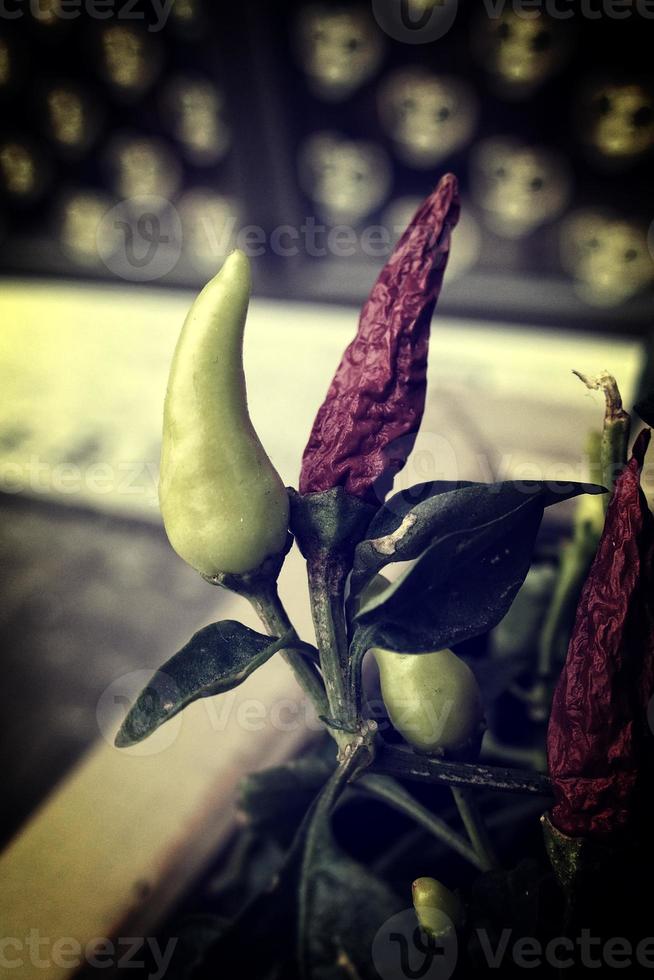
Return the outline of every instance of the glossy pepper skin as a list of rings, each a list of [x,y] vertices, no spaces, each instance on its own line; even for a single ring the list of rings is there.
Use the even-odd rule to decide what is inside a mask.
[[[654,693],[654,521],[640,487],[640,474],[650,435],[645,429],[636,440],[630,461],[617,478],[596,556],[581,594],[565,664],[554,695],[547,740],[548,760],[556,801],[549,818],[556,829],[565,835],[605,843],[626,831],[636,818],[644,771],[651,768],[652,738],[647,719],[648,702]]]
[[[441,938],[451,931],[452,927],[459,930],[465,923],[465,911],[460,899],[438,880],[430,877],[422,877],[414,881],[412,885],[412,901],[420,924],[427,934],[436,939]]]
[[[373,653],[379,667],[382,696],[393,725],[416,750],[434,755],[457,757],[477,747],[484,729],[484,713],[478,684],[468,665],[448,649],[421,654],[405,654],[373,647]]]
[[[427,359],[430,325],[442,282],[450,246],[450,232],[459,219],[459,203],[456,177],[448,173],[417,211],[378,278],[361,312],[357,334],[346,350],[315,421],[303,458],[299,487],[302,494],[325,491],[341,486],[348,494],[373,504],[383,499],[410,452],[422,418],[426,389]]]
[[[243,252],[232,252],[217,275],[204,288],[189,310],[174,354],[165,401],[159,496],[164,525],[172,546],[182,558],[206,577],[226,573],[243,574],[257,569],[268,556],[281,552],[286,541],[289,511],[288,496],[284,486],[255,433],[248,412],[242,357],[243,335],[251,287],[250,262]]]

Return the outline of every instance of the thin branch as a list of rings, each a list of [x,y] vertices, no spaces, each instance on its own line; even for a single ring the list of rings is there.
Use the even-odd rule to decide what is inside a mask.
[[[479,865],[483,871],[487,871],[499,868],[500,866],[483,817],[480,812],[474,794],[470,789],[452,786],[451,791],[462,821],[479,861]]]
[[[273,635],[282,635],[290,629],[297,636],[278,593],[276,583],[269,582],[255,590],[244,593],[257,613],[267,632]],[[300,685],[312,702],[318,715],[325,714],[328,709],[328,704],[322,679],[316,665],[304,654],[295,649],[282,650],[282,655],[289,665]]]
[[[451,786],[481,788],[512,793],[534,795],[552,799],[553,794],[550,780],[546,775],[507,768],[465,763],[446,762],[430,757],[420,755],[396,746],[380,746],[376,757],[371,767],[371,771],[401,778],[434,783],[439,783]]]
[[[451,828],[446,822],[432,813],[399,784],[389,777],[367,774],[354,783],[352,788],[363,787],[367,793],[385,802],[398,811],[410,817],[420,826],[429,832],[441,842],[445,844],[481,871],[486,871],[487,867],[478,855],[474,848],[467,843],[464,837]]]

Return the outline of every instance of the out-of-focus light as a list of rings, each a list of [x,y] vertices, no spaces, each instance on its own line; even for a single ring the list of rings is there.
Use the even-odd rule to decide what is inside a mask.
[[[222,261],[234,246],[235,237],[238,230],[239,210],[236,202],[232,199],[214,192],[209,188],[195,188],[182,196],[176,206],[182,223],[183,243],[184,252],[195,266],[203,272],[215,272]]]
[[[588,145],[600,155],[617,162],[627,162],[651,149],[654,144],[654,98],[651,92],[638,83],[628,84],[603,84],[587,89],[582,98],[581,119],[581,128]]]
[[[169,122],[173,135],[183,144],[187,158],[196,165],[209,165],[215,163],[224,157],[230,147],[231,139],[228,126],[224,117],[225,101],[221,93],[209,82],[202,79],[188,78],[184,77],[173,80],[167,88],[163,100],[164,115]]]
[[[481,253],[482,241],[482,234],[478,223],[464,201],[456,231],[456,246],[449,255],[446,276],[448,283],[461,277],[475,265]],[[382,216],[382,224],[388,231],[392,241],[396,242],[407,226],[424,199],[419,197],[407,197],[396,198],[385,209]]]
[[[564,161],[555,153],[545,148],[523,144],[511,138],[493,138],[483,141],[473,150],[471,182],[473,196],[483,212],[485,222],[490,229],[501,236],[514,239],[525,237],[542,224],[558,216],[569,201],[571,190],[570,178]]]
[[[11,59],[9,47],[7,43],[4,39],[0,38],[0,88],[8,84],[11,78]]]
[[[295,33],[295,44],[299,63],[309,79],[314,92],[323,99],[337,101],[347,97],[375,73],[380,63],[382,52],[381,34],[371,16],[364,10],[324,4],[311,4],[303,9],[298,16]]]
[[[474,25],[473,46],[480,61],[506,96],[518,98],[527,96],[558,70],[565,61],[569,48],[569,35],[561,25],[541,11],[536,17],[526,19],[517,11],[507,6],[498,17],[480,16]]]
[[[72,150],[81,150],[88,146],[92,138],[92,127],[88,109],[82,96],[72,87],[59,85],[50,89],[46,95],[49,129],[53,139],[64,148]]]
[[[176,20],[180,22],[190,22],[196,19],[198,15],[198,5],[196,0],[175,0],[171,9],[171,16]]]
[[[53,26],[60,20],[62,12],[62,5],[61,0],[36,0],[36,2],[30,4],[30,11],[35,20],[42,25],[50,27]]]
[[[394,71],[381,86],[379,96],[379,111],[382,124],[393,140],[397,155],[409,166],[427,169],[458,150],[471,139],[477,121],[477,106],[475,97],[468,85],[456,78],[440,77],[420,68]]]
[[[646,230],[636,222],[603,210],[583,209],[571,214],[562,224],[560,240],[560,253],[563,267],[573,277],[578,295],[592,306],[611,307],[624,302],[654,284],[654,262],[648,248]]]
[[[78,191],[70,194],[63,203],[60,209],[59,241],[64,252],[77,263],[87,266],[100,264],[97,245],[97,236],[104,216],[111,206],[111,200],[107,197],[91,191]]]
[[[200,39],[206,30],[206,21],[202,4],[197,0],[174,0],[170,11],[169,24],[176,35],[188,40]]]
[[[181,177],[179,164],[168,147],[160,140],[138,137],[118,137],[108,150],[108,161],[113,191],[121,198],[146,197],[154,196],[170,201],[178,189]]]
[[[4,192],[12,197],[26,199],[35,195],[40,188],[42,177],[37,162],[33,153],[25,144],[17,141],[7,141],[0,144],[0,183]]]
[[[143,35],[134,29],[120,25],[113,25],[104,29],[102,36],[102,74],[111,85],[129,94],[140,94],[154,81],[159,69],[159,56],[150,38]]]
[[[429,12],[438,6],[443,6],[444,0],[408,0],[407,4],[409,16],[412,18]]]
[[[386,198],[390,189],[392,172],[388,157],[382,147],[370,142],[349,140],[334,133],[320,131],[308,138],[300,149],[299,170],[301,186],[317,206],[319,213],[329,221],[353,223],[374,211]]]

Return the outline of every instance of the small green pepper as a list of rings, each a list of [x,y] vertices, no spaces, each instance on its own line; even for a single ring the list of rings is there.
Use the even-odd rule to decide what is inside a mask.
[[[434,755],[459,756],[476,747],[485,726],[481,696],[477,682],[468,665],[448,649],[420,654],[406,654],[373,647],[373,652],[378,663],[383,700],[393,725],[416,750]]]
[[[414,881],[412,887],[412,900],[420,926],[431,938],[442,939],[454,929],[461,929],[465,921],[465,912],[462,903],[459,898],[440,882],[433,878],[423,877]]]
[[[267,557],[282,552],[287,536],[289,507],[286,489],[257,437],[249,417],[242,359],[243,335],[251,287],[250,265],[245,253],[237,250],[230,254],[219,273],[203,288],[187,315],[172,361],[165,403],[159,498],[165,528],[173,548],[185,561],[207,577],[224,573],[243,574],[257,569]]]

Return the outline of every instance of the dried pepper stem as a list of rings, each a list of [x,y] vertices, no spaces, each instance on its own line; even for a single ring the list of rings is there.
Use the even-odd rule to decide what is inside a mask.
[[[576,370],[572,372],[591,390],[603,390],[606,402],[605,414],[600,451],[602,483],[611,491],[616,479],[626,464],[630,425],[630,416],[623,408],[620,392],[615,378],[606,371],[594,378],[590,378]],[[611,496],[607,495],[604,500],[605,513]]]

